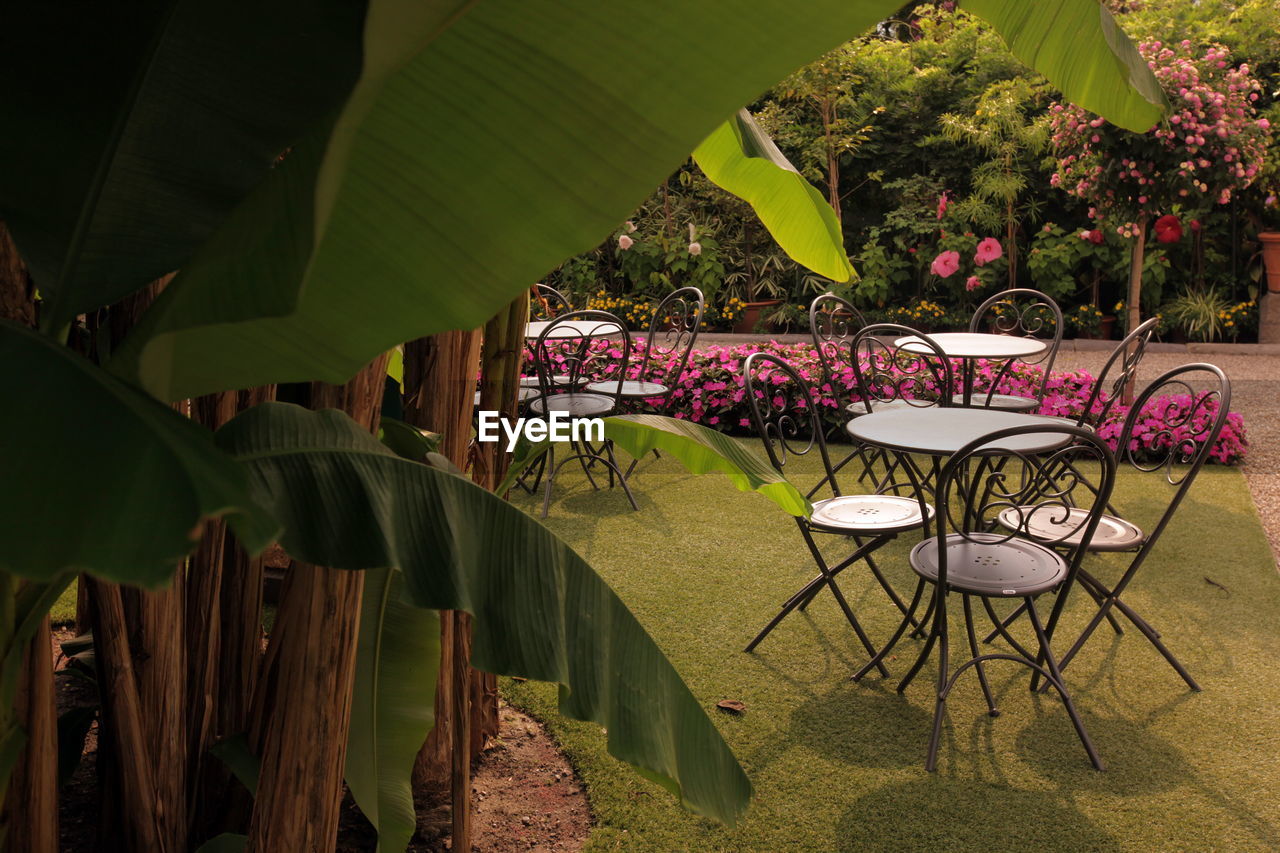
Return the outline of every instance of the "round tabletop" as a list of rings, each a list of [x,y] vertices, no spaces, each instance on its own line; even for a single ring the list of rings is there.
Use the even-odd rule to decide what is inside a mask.
[[[554,339],[565,339],[586,337],[613,336],[624,333],[621,327],[614,323],[598,320],[569,320],[560,323],[552,333],[550,337]],[[525,335],[527,339],[537,339],[556,320],[532,321],[527,324]]]
[[[1048,348],[1048,342],[1034,338],[984,333],[957,332],[928,335],[949,357],[1003,359],[1025,357],[1040,354]],[[928,354],[932,352],[919,337],[909,336],[895,340],[895,346],[916,353]]]
[[[1037,425],[1058,425],[1073,424],[1065,419],[986,408],[931,407],[923,408],[905,407],[897,409],[888,409],[856,417],[848,423],[846,429],[852,437],[864,443],[895,451],[936,456],[948,456],[985,434],[1004,429]],[[1050,451],[1066,445],[1072,440],[1071,434],[1046,432],[1010,437],[999,441],[993,448],[1012,452],[1033,453]]]

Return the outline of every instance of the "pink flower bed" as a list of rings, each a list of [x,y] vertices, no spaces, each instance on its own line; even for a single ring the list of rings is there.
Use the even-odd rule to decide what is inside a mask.
[[[774,353],[785,359],[815,390],[815,404],[820,407],[833,436],[841,437],[848,416],[843,408],[856,397],[856,380],[852,366],[846,366],[826,383],[816,351],[810,344],[784,344],[772,342],[729,346],[709,345],[694,351],[673,392],[669,415],[733,433],[750,433],[749,408],[744,389],[743,366],[748,356],[759,351]],[[1188,396],[1156,397],[1145,406],[1150,414],[1143,418],[1132,449],[1164,450],[1170,441],[1193,437],[1218,408],[1212,399],[1194,416],[1189,427],[1176,429],[1172,437],[1162,435],[1162,415],[1171,404],[1189,405]],[[1078,417],[1088,402],[1095,380],[1087,371],[1053,372],[1049,378],[1040,415]],[[1210,462],[1233,465],[1242,461],[1248,446],[1242,415],[1232,411],[1210,456]],[[1040,367],[1018,364],[1003,377],[996,390],[1000,393],[1030,396],[1041,374]],[[1129,408],[1117,402],[1097,431],[1114,449]],[[979,361],[977,386],[986,390],[998,368]],[[633,350],[631,375],[637,374],[645,343],[638,339]],[[1093,414],[1101,412],[1105,399],[1094,403]],[[651,375],[660,371],[651,365]]]

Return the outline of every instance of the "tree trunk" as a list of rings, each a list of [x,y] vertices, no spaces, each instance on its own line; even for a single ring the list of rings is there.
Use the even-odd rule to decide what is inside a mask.
[[[1131,332],[1141,324],[1141,293],[1146,234],[1146,216],[1140,217],[1137,224],[1138,232],[1132,247],[1128,288],[1127,309],[1128,320],[1126,332]],[[1122,402],[1128,405],[1133,401],[1136,378],[1136,371],[1129,379],[1122,392]]]
[[[23,657],[11,719],[26,732],[26,740],[6,784],[0,779],[4,807],[0,819],[0,838],[8,853],[56,853],[58,846],[57,771],[57,734],[49,621],[47,616],[36,631]],[[37,318],[33,286],[23,262],[4,225],[0,221],[0,317],[31,327],[35,326]],[[5,595],[16,593],[20,588],[9,577],[4,585]],[[1,709],[6,717],[10,709]]]
[[[1018,264],[1017,242],[1016,238],[1017,224],[1011,202],[1006,210],[1006,254],[1008,266],[1008,289],[1017,288]]]
[[[222,832],[244,832],[251,812],[251,801],[224,763],[210,756],[209,749],[227,738],[248,732],[252,699],[262,653],[262,559],[250,559],[221,520],[206,521],[200,545],[188,563],[185,608],[185,634],[189,650],[186,705],[189,759],[191,763],[189,794],[191,837],[193,847]],[[192,402],[192,418],[214,431],[245,409],[275,398],[275,385],[208,395]]]
[[[248,850],[263,853],[331,853],[335,850],[342,791],[342,779],[349,724],[363,574],[294,562],[286,578],[271,643],[265,692],[253,739],[261,760],[261,773],[249,831]],[[311,389],[312,408],[340,408],[369,430],[376,430],[381,404],[387,357],[377,358],[344,387],[315,383]]]
[[[824,135],[827,165],[828,200],[834,211],[838,222],[842,222],[841,202],[839,188],[839,158],[832,139],[832,129],[835,118],[835,101],[828,92],[820,101],[820,113]]]
[[[415,761],[414,780],[416,786],[440,789],[447,779],[453,802],[454,849],[469,850],[470,790],[469,763],[486,738],[496,734],[496,685],[491,675],[472,671],[469,665],[470,625],[466,614],[447,612],[441,613],[441,660],[436,699],[436,724]],[[411,342],[405,345],[405,414],[407,422],[442,434],[440,452],[463,469],[467,460],[475,387],[475,375],[480,359],[480,331],[450,331]]]
[[[46,616],[26,651],[14,706],[15,717],[26,733],[26,742],[10,777],[5,794],[5,811],[0,828],[6,853],[56,853],[59,846],[58,818],[57,735],[49,620]]]

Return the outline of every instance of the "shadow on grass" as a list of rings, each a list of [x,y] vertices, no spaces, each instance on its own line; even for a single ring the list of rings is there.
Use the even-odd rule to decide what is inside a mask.
[[[911,850],[988,851],[1006,849],[1092,851],[1119,851],[1122,846],[1056,792],[1018,790],[932,774],[924,778],[883,786],[856,800],[836,821],[836,851],[895,851]]]

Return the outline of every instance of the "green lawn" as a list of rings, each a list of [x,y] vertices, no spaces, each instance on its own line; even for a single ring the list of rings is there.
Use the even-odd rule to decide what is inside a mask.
[[[587,849],[675,851],[990,850],[1280,850],[1280,675],[1280,581],[1243,478],[1235,469],[1207,468],[1126,600],[1149,618],[1205,688],[1194,695],[1139,634],[1100,631],[1066,676],[1108,771],[1093,771],[1059,702],[1027,693],[1028,670],[1014,664],[994,664],[990,671],[1003,715],[987,718],[972,670],[952,694],[937,775],[922,770],[931,712],[929,665],[902,698],[874,674],[856,685],[847,678],[865,656],[828,592],[805,614],[791,616],[750,656],[740,649],[813,571],[793,522],[760,496],[737,493],[719,474],[693,478],[671,460],[649,457],[632,480],[641,511],[632,513],[620,491],[591,493],[579,474],[557,486],[548,525],[587,557],[643,622],[716,721],[755,785],[756,798],[739,826],[727,828],[687,814],[665,793],[607,755],[601,729],[558,717],[553,687],[532,683],[504,683],[506,697],[547,721],[586,782],[597,823]],[[887,638],[897,615],[866,571],[854,567],[841,576],[842,588],[875,638]],[[1116,502],[1140,523],[1160,511],[1165,492],[1157,477],[1127,472],[1117,487]],[[882,552],[881,563],[901,590],[910,590],[906,539]],[[718,699],[741,699],[748,709],[739,719],[713,709]],[[889,666],[899,676],[919,646],[908,641]],[[1093,560],[1094,572],[1111,578],[1121,561],[1114,557]],[[1078,629],[1087,613],[1078,595],[1065,625]],[[514,500],[533,514],[541,499],[519,494]],[[790,474],[809,483],[813,467]]]

